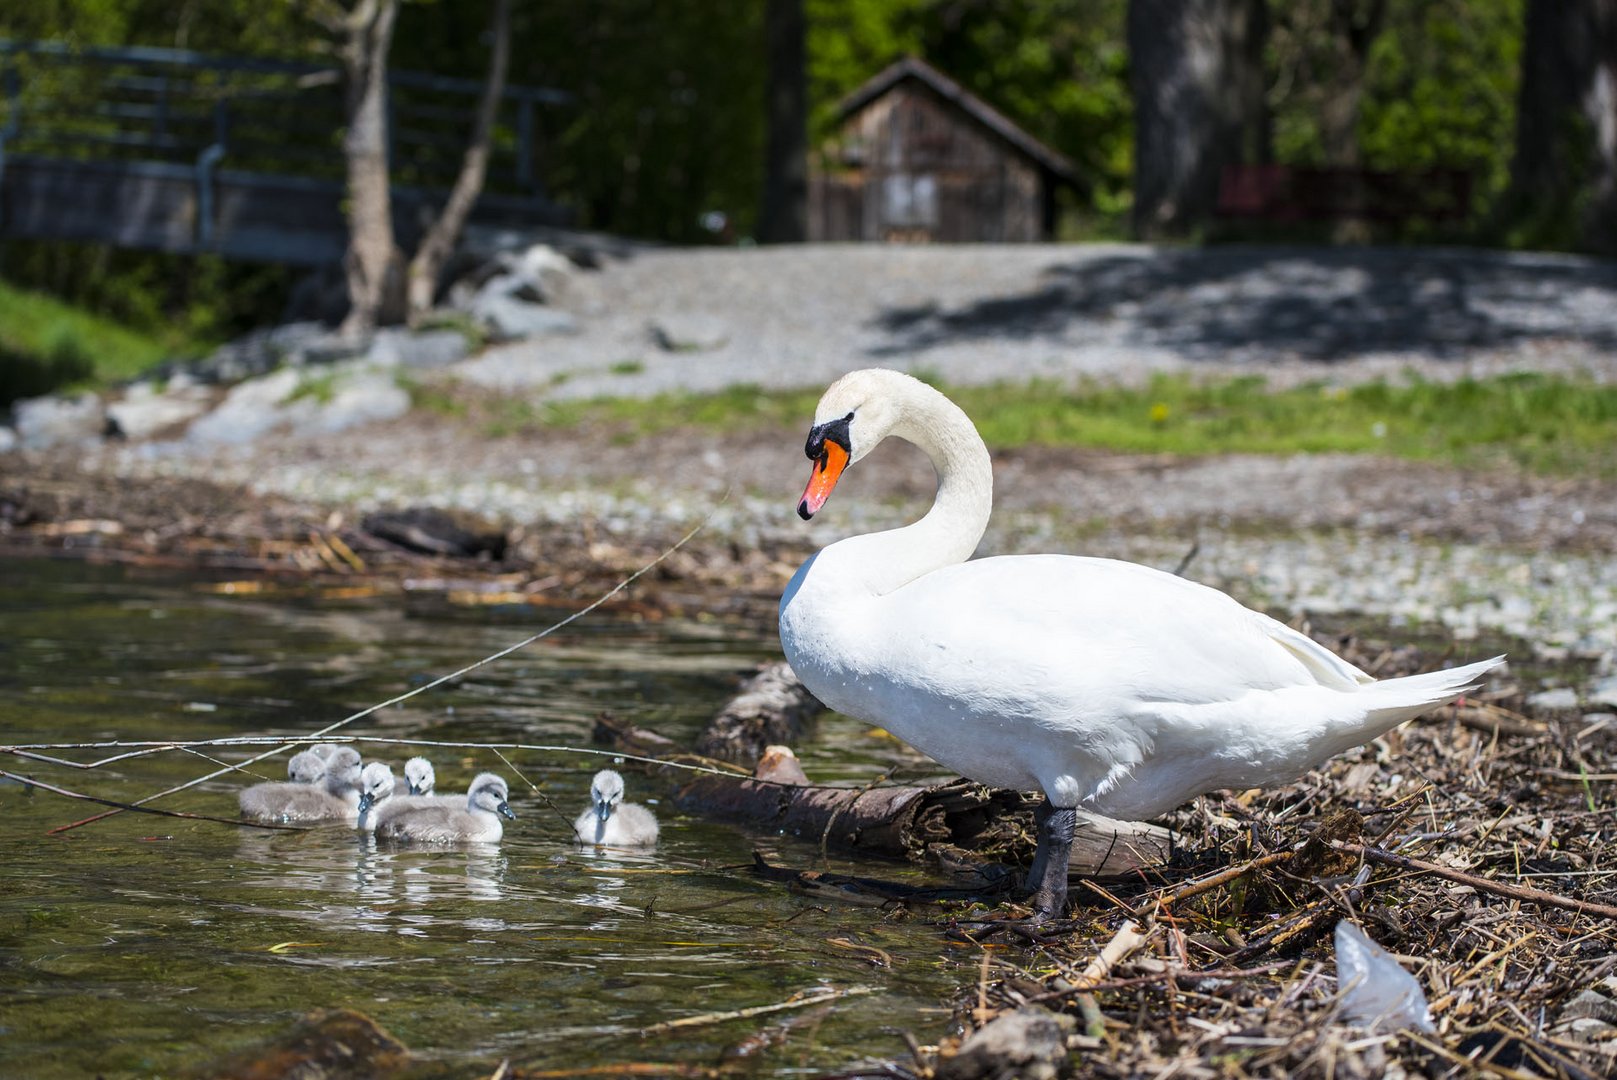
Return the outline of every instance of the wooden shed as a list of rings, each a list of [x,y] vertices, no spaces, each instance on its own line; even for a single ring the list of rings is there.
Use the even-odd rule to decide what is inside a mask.
[[[812,241],[937,242],[1028,242],[1050,239],[1055,226],[1055,195],[1058,185],[1080,182],[1071,162],[1015,125],[1005,116],[923,61],[909,57],[887,67],[840,103],[838,133],[823,149],[810,174],[808,234]]]

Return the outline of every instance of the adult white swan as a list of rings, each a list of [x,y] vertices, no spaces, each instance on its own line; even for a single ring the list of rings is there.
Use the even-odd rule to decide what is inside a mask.
[[[818,406],[805,451],[815,464],[797,512],[806,520],[822,507],[842,472],[892,434],[927,453],[939,477],[934,506],[921,520],[904,528],[845,539],[820,550],[797,571],[780,601],[779,626],[784,653],[807,688],[833,709],[885,728],[946,766],[987,785],[1043,791],[1037,855],[1028,879],[1037,918],[1059,915],[1064,908],[1070,847],[1079,808],[1116,819],[1149,819],[1211,789],[1278,784],[1472,688],[1502,657],[1439,672],[1378,681],[1309,638],[1211,588],[1134,563],[1045,553],[968,561],[989,522],[992,480],[989,453],[968,416],[942,394],[901,372],[871,369],[852,372],[829,387]]]

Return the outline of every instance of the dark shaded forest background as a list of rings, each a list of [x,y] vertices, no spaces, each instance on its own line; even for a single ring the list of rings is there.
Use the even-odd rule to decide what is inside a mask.
[[[1578,108],[1583,68],[1617,69],[1617,3],[1608,0],[865,0],[785,0],[801,16],[810,155],[829,133],[840,97],[906,53],[925,58],[1079,165],[1086,184],[1063,195],[1059,234],[1062,239],[1211,238],[1204,208],[1162,202],[1150,154],[1177,153],[1190,121],[1226,143],[1212,159],[1391,170],[1462,168],[1473,174],[1473,204],[1463,225],[1410,222],[1383,239],[1589,250],[1609,248],[1598,204],[1612,199],[1600,118]],[[531,0],[511,7],[509,81],[565,89],[574,102],[544,112],[541,169],[551,194],[570,209],[578,227],[673,243],[747,242],[759,233],[770,129],[771,53],[765,26],[784,0],[598,0],[561,4]],[[0,252],[0,274],[16,285],[46,291],[142,328],[211,341],[277,317],[292,278],[289,270],[75,245],[10,242]],[[151,45],[331,62],[334,45],[315,17],[323,0],[38,0],[5,7],[0,37],[88,45]],[[481,80],[488,65],[489,4],[470,0],[408,0],[399,13],[391,66]],[[1192,75],[1199,52],[1239,60],[1215,74],[1219,87],[1186,88],[1209,112],[1139,105]],[[1268,233],[1262,239],[1341,240],[1317,233]],[[1198,42],[1207,27],[1240,41]]]

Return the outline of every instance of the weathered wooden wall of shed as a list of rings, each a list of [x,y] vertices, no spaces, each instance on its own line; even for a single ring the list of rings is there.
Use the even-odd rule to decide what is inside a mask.
[[[907,83],[879,97],[848,119],[839,135],[840,169],[816,174],[811,185],[810,210],[811,240],[978,242],[1023,242],[1043,239],[1044,178],[1034,164],[926,88]],[[904,193],[923,194],[930,187],[930,199],[911,199],[910,206],[921,208],[908,219],[893,217],[895,205],[902,207]]]

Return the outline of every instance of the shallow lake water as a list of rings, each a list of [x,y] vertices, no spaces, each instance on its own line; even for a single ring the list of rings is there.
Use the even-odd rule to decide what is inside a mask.
[[[980,955],[950,947],[926,920],[895,921],[870,908],[825,909],[749,875],[753,850],[787,863],[914,881],[918,872],[899,864],[824,862],[814,844],[677,813],[662,782],[626,769],[631,798],[652,804],[663,820],[663,843],[649,855],[600,854],[575,848],[565,822],[586,804],[590,776],[610,759],[563,753],[512,753],[510,767],[486,750],[433,751],[441,791],[455,789],[486,768],[506,776],[518,818],[500,845],[435,851],[380,845],[339,826],[273,833],[222,823],[123,813],[55,836],[46,830],[96,813],[96,806],[9,782],[0,785],[0,1076],[172,1075],[281,1034],[316,1007],[352,1007],[374,1018],[444,1075],[486,1075],[497,1062],[559,1070],[636,1062],[712,1063],[746,1048],[759,1075],[815,1075],[863,1058],[904,1055],[903,1030],[941,1031],[951,992],[970,979]],[[495,608],[456,616],[411,614],[398,598],[229,594],[220,583],[68,562],[0,561],[0,742],[14,744],[310,732],[539,631],[558,614]],[[757,661],[775,654],[773,635],[723,622],[655,621],[597,613],[520,652],[346,728],[344,734],[587,747],[594,716],[606,709],[681,740],[695,733]],[[81,792],[128,802],[211,771],[211,760],[168,752],[86,772],[0,754],[0,768]],[[900,752],[857,725],[832,720],[803,755],[816,780],[867,780]],[[815,1007],[642,1035],[654,1023],[775,1003],[828,987],[870,990]],[[234,818],[236,789],[251,781],[237,772],[155,805]],[[399,765],[410,751],[372,744],[361,751]],[[284,755],[251,767],[264,778],[284,777]],[[851,945],[875,946],[893,958],[885,968]]]

